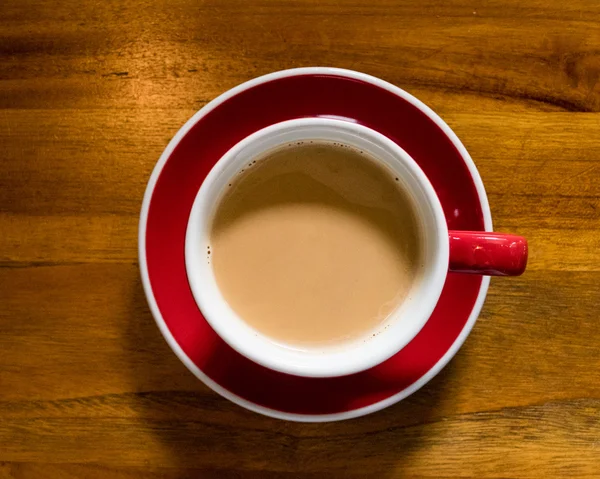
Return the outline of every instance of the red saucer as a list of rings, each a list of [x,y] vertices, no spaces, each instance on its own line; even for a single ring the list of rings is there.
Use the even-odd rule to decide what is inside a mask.
[[[176,135],[163,154],[150,179],[144,200],[140,222],[139,244],[142,279],[152,312],[167,341],[186,366],[210,387],[229,399],[252,410],[280,418],[304,421],[336,420],[363,415],[393,404],[412,393],[437,374],[462,345],[473,325],[484,301],[490,279],[472,275],[449,275],[435,311],[423,329],[409,345],[384,363],[370,370],[349,376],[329,379],[301,378],[272,371],[256,364],[238,354],[216,335],[200,313],[188,284],[184,260],[184,244],[187,222],[196,193],[210,169],[225,152],[249,134],[274,123],[301,117],[331,116],[361,123],[384,134],[406,150],[423,169],[437,192],[444,209],[449,230],[491,230],[491,217],[484,189],[474,164],[458,139],[436,114],[409,94],[385,82],[360,73],[328,68],[308,68],[280,72],[253,80],[225,93],[197,113]]]

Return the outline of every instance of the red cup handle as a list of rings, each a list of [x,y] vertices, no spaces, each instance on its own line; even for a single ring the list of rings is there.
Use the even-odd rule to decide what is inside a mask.
[[[526,239],[516,235],[477,231],[449,231],[450,252],[449,271],[454,272],[498,276],[519,276],[525,271],[528,255],[528,247]]]

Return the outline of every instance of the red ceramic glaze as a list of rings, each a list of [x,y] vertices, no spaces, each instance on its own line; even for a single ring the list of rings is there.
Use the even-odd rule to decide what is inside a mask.
[[[184,242],[188,217],[196,194],[205,177],[218,159],[235,144],[250,134],[276,122],[310,116],[333,116],[359,122],[382,133],[406,150],[425,172],[439,196],[450,230],[484,231],[484,210],[490,227],[489,211],[482,185],[478,188],[468,164],[471,160],[452,133],[414,100],[375,83],[332,73],[328,74],[296,74],[255,84],[239,91],[200,116],[179,141],[160,169],[154,187],[149,186],[150,199],[146,217],[142,212],[140,249],[143,276],[147,271],[146,291],[157,322],[170,345],[189,368],[214,389],[240,404],[265,413],[290,418],[283,414],[306,415],[312,418],[328,415],[335,419],[352,417],[344,414],[359,411],[359,415],[395,402],[431,378],[453,355],[463,342],[474,322],[483,301],[489,280],[481,276],[449,273],[436,309],[420,333],[404,348],[391,358],[373,369],[349,376],[333,378],[307,378],[288,375],[264,368],[235,352],[213,331],[199,311],[188,284],[184,259]],[[463,264],[480,264],[460,255]]]
[[[519,276],[525,271],[528,255],[528,247],[526,239],[520,236],[490,232],[466,231],[449,231],[450,253],[449,270],[455,272],[490,275],[495,276]]]

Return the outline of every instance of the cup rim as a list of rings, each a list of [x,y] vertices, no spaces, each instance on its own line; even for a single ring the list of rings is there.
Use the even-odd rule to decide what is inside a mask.
[[[185,263],[188,280],[194,298],[205,319],[220,337],[236,351],[253,361],[272,370],[303,377],[336,377],[357,373],[371,368],[387,360],[408,344],[419,332],[429,319],[441,294],[446,279],[449,254],[448,230],[442,207],[435,191],[428,178],[412,157],[398,145],[381,133],[362,125],[339,119],[316,117],[289,120],[270,125],[244,138],[223,155],[211,169],[196,195],[189,217],[185,241]],[[216,207],[214,196],[210,196],[216,182],[228,183],[232,175],[226,171],[231,161],[248,147],[278,133],[302,129],[303,127],[330,128],[350,132],[377,143],[395,157],[421,189],[427,203],[425,213],[434,223],[435,232],[427,230],[428,241],[435,244],[432,259],[423,269],[426,279],[416,289],[420,302],[413,301],[410,315],[396,311],[390,315],[389,327],[361,344],[358,340],[335,351],[300,353],[297,349],[277,343],[252,328],[230,308],[218,291],[211,268],[206,265],[205,255],[200,245],[210,241],[208,237],[211,219]],[[211,271],[212,281],[206,279],[207,271]]]

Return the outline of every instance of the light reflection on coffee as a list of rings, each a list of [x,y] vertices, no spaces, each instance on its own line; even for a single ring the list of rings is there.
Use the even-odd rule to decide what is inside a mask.
[[[360,152],[339,144],[304,142],[277,150],[251,164],[231,184],[217,208],[211,231],[210,257],[218,286],[224,298],[238,315],[256,330],[278,342],[299,346],[353,340],[372,333],[405,298],[414,282],[421,259],[419,230],[411,204],[390,172]]]

